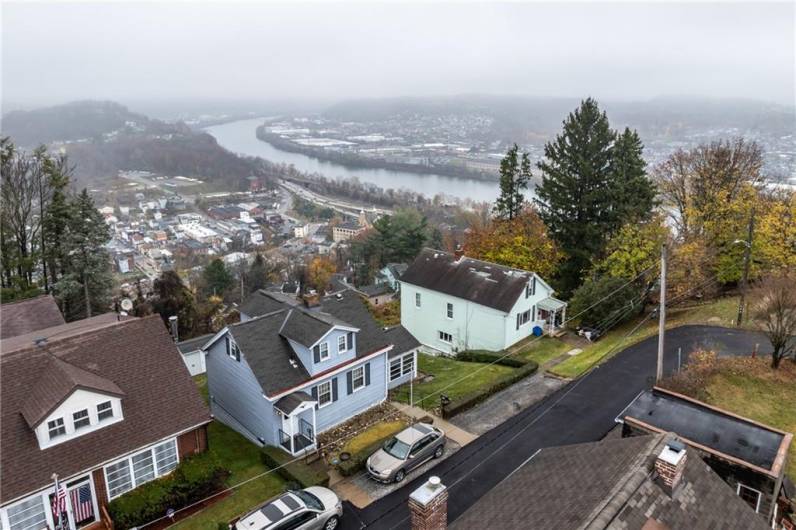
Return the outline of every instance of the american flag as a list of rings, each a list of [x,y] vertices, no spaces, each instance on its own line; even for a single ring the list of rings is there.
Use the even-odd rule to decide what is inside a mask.
[[[60,484],[56,480],[56,490],[55,499],[53,503],[53,515],[57,527],[65,519],[67,514],[66,509],[67,490],[64,484]]]
[[[73,515],[76,523],[80,523],[86,520],[94,518],[93,505],[90,485],[85,483],[69,492],[72,506]]]

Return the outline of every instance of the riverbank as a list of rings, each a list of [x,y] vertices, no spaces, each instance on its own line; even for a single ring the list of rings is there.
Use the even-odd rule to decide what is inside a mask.
[[[410,172],[420,174],[432,174],[464,179],[470,179],[491,182],[499,182],[499,175],[485,172],[468,170],[464,168],[452,166],[447,164],[432,164],[425,165],[406,163],[390,162],[383,159],[372,159],[349,154],[336,152],[320,148],[316,148],[299,145],[276,134],[265,132],[265,125],[257,126],[256,133],[257,139],[267,143],[277,149],[306,156],[352,169],[379,169],[393,171]]]

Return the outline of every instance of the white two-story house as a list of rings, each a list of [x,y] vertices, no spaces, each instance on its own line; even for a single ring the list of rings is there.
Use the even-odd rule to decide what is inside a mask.
[[[533,334],[540,334],[557,329],[565,319],[566,304],[554,298],[553,289],[535,273],[431,249],[424,249],[401,277],[401,324],[421,343],[428,348],[448,354],[466,350],[480,349],[494,351],[502,350]]]

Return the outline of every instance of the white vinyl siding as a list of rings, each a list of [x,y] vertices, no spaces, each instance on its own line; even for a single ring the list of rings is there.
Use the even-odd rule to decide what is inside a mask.
[[[10,530],[37,530],[47,527],[47,523],[43,498],[41,495],[36,495],[7,509]]]
[[[168,473],[174,469],[178,462],[176,439],[171,439],[119,461],[105,467],[105,474],[109,500],[117,497],[145,483]]]

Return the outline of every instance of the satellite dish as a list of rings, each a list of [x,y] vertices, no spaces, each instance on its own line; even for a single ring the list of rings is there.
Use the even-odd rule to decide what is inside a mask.
[[[125,311],[129,311],[133,309],[133,305],[132,301],[128,298],[125,298],[121,300],[121,308]]]

